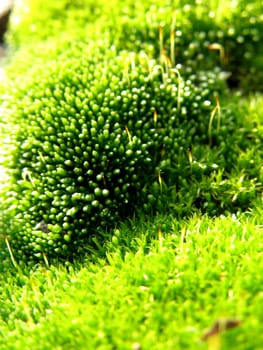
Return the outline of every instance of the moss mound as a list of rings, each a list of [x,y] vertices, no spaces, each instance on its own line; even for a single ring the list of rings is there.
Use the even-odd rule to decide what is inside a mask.
[[[136,207],[143,207],[148,212],[154,200],[151,190],[153,181],[158,177],[163,168],[167,168],[167,182],[170,173],[168,164],[174,163],[174,168],[183,175],[188,172],[189,164],[186,157],[187,148],[192,141],[200,144],[209,142],[205,132],[210,116],[210,109],[213,97],[212,86],[220,85],[216,80],[211,79],[209,89],[207,80],[201,77],[193,77],[199,83],[195,85],[189,80],[184,82],[178,72],[164,67],[142,55],[138,56],[124,52],[119,56],[114,48],[105,50],[105,46],[99,47],[97,43],[92,45],[81,44],[75,45],[44,65],[39,65],[28,71],[21,88],[10,87],[11,95],[6,107],[7,113],[17,126],[13,135],[15,148],[12,157],[12,170],[13,192],[12,205],[17,225],[24,228],[16,233],[13,245],[18,254],[40,256],[42,252],[49,256],[58,255],[65,257],[79,253],[81,242],[101,228],[112,226],[116,221],[133,213]]]
[[[256,5],[249,7],[243,5],[243,23],[239,26],[235,13],[228,16],[213,11],[205,18],[206,5],[182,6],[175,16],[170,4],[158,11],[158,5],[136,3],[118,7],[114,1],[110,2],[112,17],[103,2],[89,3],[89,10],[78,17],[86,1],[54,3],[46,7],[46,17],[57,24],[57,38],[47,40],[49,30],[41,32],[41,21],[39,27],[28,27],[29,33],[17,29],[21,36],[16,42],[18,46],[28,38],[30,31],[35,30],[36,38],[45,40],[18,50],[11,63],[5,68],[6,76],[1,87],[1,128],[8,137],[1,143],[8,143],[8,151],[1,161],[9,173],[6,189],[1,190],[4,234],[9,236],[16,258],[27,262],[32,261],[74,258],[85,252],[101,233],[114,226],[119,221],[138,213],[170,212],[179,216],[187,215],[197,210],[214,216],[248,209],[260,196],[262,189],[262,129],[258,120],[249,121],[245,118],[246,110],[228,102],[227,72],[229,68],[240,87],[248,68],[258,69],[256,65],[249,67],[248,62],[260,48],[257,44],[260,33],[261,18],[250,17],[259,10]],[[62,15],[66,10],[65,34],[62,33]],[[11,27],[10,42],[15,43],[15,29]],[[240,66],[234,65],[243,53],[245,58]],[[34,16],[23,15],[24,21],[35,21]],[[232,29],[222,25],[223,20],[233,23]],[[87,29],[91,29],[88,38],[84,39]],[[237,52],[232,61],[231,52]],[[118,17],[118,27],[113,23]],[[37,10],[30,6],[30,12]],[[74,29],[67,23],[74,23]],[[84,26],[87,19],[91,21]]]

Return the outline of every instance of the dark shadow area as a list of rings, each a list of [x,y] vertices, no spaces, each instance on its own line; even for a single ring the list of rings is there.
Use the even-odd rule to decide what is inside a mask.
[[[8,28],[8,26],[9,20],[13,5],[13,0],[1,0],[0,7],[0,56],[3,56],[5,52],[5,34]]]

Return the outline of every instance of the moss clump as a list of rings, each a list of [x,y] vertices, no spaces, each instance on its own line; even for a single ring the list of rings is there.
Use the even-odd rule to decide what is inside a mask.
[[[133,6],[115,8],[113,18],[118,17],[118,29],[114,28],[112,20],[105,13],[97,20],[87,41],[83,40],[85,31],[79,26],[72,30],[67,29],[66,35],[26,48],[19,52],[11,65],[6,70],[8,77],[5,82],[5,93],[2,104],[3,124],[7,121],[11,124],[11,155],[7,157],[5,166],[10,169],[10,186],[5,193],[3,206],[9,217],[14,217],[11,228],[7,230],[17,258],[27,261],[42,259],[44,255],[50,259],[71,259],[82,253],[99,232],[115,225],[117,221],[130,216],[137,211],[149,213],[167,210],[182,216],[190,213],[194,210],[201,210],[213,215],[245,209],[257,198],[262,188],[257,179],[262,177],[262,170],[260,166],[262,134],[259,129],[239,117],[246,112],[223,106],[226,95],[225,72],[221,69],[227,67],[216,50],[212,50],[210,59],[203,60],[209,48],[227,48],[216,40],[226,38],[224,28],[218,32],[219,20],[213,21],[213,16],[203,19],[204,7],[185,6],[176,18],[176,28],[170,4],[159,13],[156,6],[148,4],[137,20],[134,15],[141,5],[136,2]],[[108,39],[100,40],[95,28],[105,28]],[[258,154],[253,164],[247,161],[252,151]],[[80,9],[81,2],[71,6]],[[102,24],[105,15],[109,20]],[[188,36],[193,32],[194,41]],[[123,35],[125,29],[126,41]]]
[[[13,236],[12,242],[16,255],[24,259],[40,257],[44,253],[50,258],[58,257],[66,258],[79,254],[85,242],[99,229],[112,226],[120,219],[130,215],[139,207],[149,211],[153,205],[152,187],[160,172],[166,172],[163,176],[169,182],[177,181],[175,177],[169,180],[170,169],[182,176],[189,172],[187,149],[191,143],[206,144],[210,141],[206,132],[216,89],[224,90],[224,82],[219,83],[214,75],[207,79],[200,75],[186,81],[181,78],[179,72],[148,59],[145,54],[138,55],[126,53],[119,55],[114,48],[108,49],[95,43],[87,45],[82,43],[74,45],[43,65],[38,65],[27,71],[22,87],[15,87],[17,80],[11,87],[6,107],[7,113],[16,125],[13,137],[15,146],[11,163],[13,188],[9,195],[11,202],[7,201],[13,211],[18,229]]]

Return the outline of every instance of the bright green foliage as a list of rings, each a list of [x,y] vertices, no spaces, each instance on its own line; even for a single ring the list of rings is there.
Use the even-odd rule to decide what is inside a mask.
[[[160,51],[169,56],[176,67],[184,67],[190,74],[199,70],[214,70],[215,66],[219,66],[224,71],[229,72],[229,85],[235,88],[240,87],[245,91],[258,90],[262,91],[262,62],[263,50],[259,44],[262,40],[263,26],[262,5],[260,1],[254,1],[248,4],[243,3],[231,6],[231,2],[223,2],[216,7],[201,1],[195,1],[192,5],[184,4],[177,6],[173,2],[167,7],[159,5],[149,7],[144,18],[137,16],[131,20],[124,19],[122,23],[123,29],[119,38],[120,46],[133,50],[142,49],[156,57],[160,56]]]
[[[78,254],[82,247],[82,241],[87,239],[92,233],[115,223],[115,221],[132,214],[136,207],[142,207],[149,212],[153,204],[152,184],[165,168],[168,183],[176,181],[175,174],[169,181],[170,167],[174,168],[175,173],[183,177],[189,173],[189,162],[187,156],[187,148],[193,143],[206,144],[210,141],[207,132],[213,95],[210,90],[214,86],[221,87],[213,75],[210,82],[201,76],[194,77],[199,82],[196,86],[189,80],[184,82],[177,71],[172,72],[145,57],[124,53],[119,57],[114,49],[106,51],[102,48],[79,44],[69,49],[54,60],[28,71],[23,87],[14,91],[15,87],[10,88],[9,115],[17,125],[13,136],[16,144],[13,154],[12,164],[8,168],[13,168],[12,179],[14,183],[8,204],[14,211],[18,227],[12,241],[17,256],[29,256],[42,257],[43,252],[49,257],[56,256],[67,257]]]
[[[262,1],[211,1],[168,1],[67,0],[61,1],[23,0],[25,14],[17,0],[8,43],[19,49],[10,64],[0,70],[0,324],[1,350],[88,349],[151,349],[262,350],[262,280],[263,120],[262,114],[263,100],[261,95],[245,96],[230,93],[225,86],[225,71],[230,71],[229,84],[243,90],[262,89]],[[201,342],[202,334],[220,318],[241,320],[239,328],[219,333],[216,344]],[[48,40],[55,31],[57,38]],[[31,267],[37,262],[45,265]],[[63,265],[56,264],[56,260],[63,261]]]
[[[15,217],[12,228],[6,232],[12,236],[11,243],[17,257],[24,260],[43,258],[43,254],[50,259],[57,257],[67,259],[78,256],[98,232],[110,227],[120,220],[142,210],[148,213],[167,210],[181,216],[198,209],[214,215],[227,212],[246,209],[260,193],[262,187],[258,180],[262,171],[260,165],[262,132],[240,119],[238,111],[220,105],[217,96],[224,96],[226,88],[219,72],[199,72],[191,75],[173,68],[168,58],[161,62],[151,59],[143,52],[139,54],[124,52],[120,54],[116,48],[108,46],[107,41],[70,44],[66,40],[58,47],[50,42],[38,45],[36,49],[16,59],[9,68],[14,81],[9,83],[4,104],[6,119],[13,120],[14,125],[12,153],[7,165],[11,172],[12,189],[7,192],[5,205]],[[243,165],[251,152],[258,154],[254,164]],[[31,68],[28,64],[38,50],[45,52],[38,56],[36,65]],[[45,48],[51,48],[49,61]],[[15,79],[16,70],[22,72]]]
[[[144,51],[150,56],[157,58],[162,53],[171,58],[172,62],[179,66],[183,65],[190,72],[206,69],[212,70],[217,66],[230,73],[229,84],[233,87],[240,87],[244,90],[261,90],[262,73],[261,72],[263,52],[260,43],[263,39],[263,26],[262,5],[260,0],[255,0],[249,3],[241,1],[237,3],[224,1],[211,2],[203,1],[191,1],[186,4],[181,1],[153,1],[125,0],[127,1],[112,0],[106,1],[102,0],[92,1],[88,0],[49,2],[42,0],[26,0],[16,5],[11,24],[8,40],[11,45],[16,47],[23,46],[54,36],[54,31],[58,37],[71,33],[73,41],[81,39],[97,37],[101,34],[108,37],[117,46],[118,50],[126,49],[130,51]]]
[[[64,0],[59,2],[39,0],[35,1],[29,0],[17,1],[15,3],[11,18],[10,29],[7,34],[7,39],[10,44],[15,47],[27,45],[31,43],[37,43],[42,40],[51,37],[55,34],[59,36],[63,31],[78,31],[79,27],[83,29],[90,22],[94,22],[94,20],[102,15],[101,11],[103,6],[104,1],[96,1],[76,0],[72,1]],[[85,5],[85,11],[83,8]]]
[[[8,208],[8,216],[14,216],[11,227],[3,234],[10,234],[12,246],[18,259],[69,258],[78,256],[100,231],[110,227],[120,220],[141,211],[148,213],[171,211],[178,216],[187,215],[196,209],[214,215],[247,209],[259,197],[262,190],[262,130],[259,123],[248,122],[243,116],[247,111],[230,104],[226,96],[225,69],[231,68],[233,79],[241,80],[239,73],[234,72],[235,60],[243,55],[252,59],[255,52],[260,53],[258,42],[261,36],[262,17],[255,17],[260,8],[255,1],[250,7],[241,3],[236,11],[224,15],[219,6],[215,9],[202,3],[182,6],[173,11],[175,4],[159,7],[150,2],[127,2],[125,6],[115,6],[118,2],[111,1],[106,9],[104,1],[88,5],[89,10],[79,17],[84,1],[52,3],[43,8],[58,37],[35,45],[34,40],[45,39],[50,35],[48,25],[42,33],[43,21],[36,20],[43,2],[39,1],[29,6],[28,14],[21,15],[20,29],[25,20],[27,31],[17,30],[22,36],[16,40],[19,47],[34,32],[33,44],[19,51],[11,64],[6,67],[8,78],[4,81],[5,93],[2,105],[2,123],[13,129],[9,146],[11,158],[6,156],[5,165],[10,169],[12,186],[5,195],[2,207]],[[231,62],[230,58],[234,49],[239,53]],[[237,14],[241,12],[243,20],[240,24]],[[11,36],[17,31],[11,27]],[[251,164],[251,153],[255,158]],[[88,30],[88,38],[84,40]]]
[[[33,349],[37,350],[50,349],[58,350],[87,349],[87,343],[89,349],[127,349],[182,350],[215,349],[200,340],[206,329],[210,328],[218,318],[236,319],[242,322],[238,328],[222,332],[220,336],[222,344],[218,349],[252,350],[261,350],[263,341],[262,324],[263,320],[262,307],[263,297],[262,293],[263,273],[262,248],[263,248],[262,211],[257,214],[210,219],[205,216],[200,217],[196,216],[186,221],[179,221],[169,217],[160,217],[141,223],[132,221],[130,226],[122,225],[115,233],[111,241],[107,241],[104,258],[99,258],[98,253],[91,257],[94,261],[89,260],[83,264],[70,265],[66,268],[62,266],[10,272],[10,266],[0,274],[0,300],[1,304],[0,319],[1,350]],[[158,226],[163,233],[157,237]]]

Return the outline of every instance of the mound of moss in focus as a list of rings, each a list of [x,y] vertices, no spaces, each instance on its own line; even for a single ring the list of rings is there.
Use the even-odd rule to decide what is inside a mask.
[[[102,235],[119,222],[134,215],[170,212],[181,217],[199,210],[213,216],[246,210],[260,199],[262,191],[262,128],[258,120],[246,120],[246,108],[241,105],[237,108],[238,96],[229,100],[229,91],[226,80],[231,69],[230,82],[240,87],[251,74],[251,89],[256,80],[255,70],[258,66],[248,64],[261,49],[258,43],[262,18],[250,17],[259,10],[256,4],[249,6],[244,5],[243,22],[238,26],[237,11],[226,16],[211,10],[209,16],[203,16],[208,7],[202,3],[179,7],[175,13],[171,5],[160,7],[149,2],[119,5],[113,0],[106,9],[104,2],[89,3],[87,11],[78,16],[86,1],[50,3],[43,10],[42,16],[55,24],[56,38],[46,39],[51,33],[47,26],[42,32],[43,21],[32,27],[38,17],[41,1],[30,3],[29,15],[21,14],[20,24],[9,31],[9,43],[17,48],[10,62],[6,64],[1,87],[1,128],[5,136],[1,141],[5,154],[1,162],[10,177],[1,192],[2,231],[8,237],[16,258],[27,262],[47,259],[72,259],[85,252]],[[244,58],[239,66],[234,63],[242,54]],[[233,27],[226,26],[224,20],[231,22]],[[26,44],[31,34],[33,44]],[[27,30],[22,31],[23,23],[27,23]],[[65,18],[63,31],[63,13]]]

